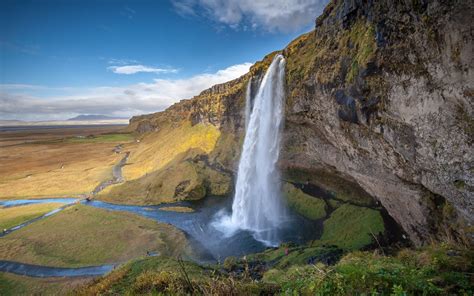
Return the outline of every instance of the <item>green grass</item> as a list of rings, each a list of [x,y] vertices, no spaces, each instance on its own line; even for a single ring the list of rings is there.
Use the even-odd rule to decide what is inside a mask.
[[[321,240],[328,243],[334,244],[342,248],[352,250],[359,249],[370,244],[372,241],[374,234],[376,236],[384,231],[384,223],[381,215],[379,211],[367,208],[344,204],[335,210],[327,220],[325,220],[323,233]]]
[[[77,295],[257,295],[261,293],[268,295],[274,294],[275,291],[272,285],[256,282],[249,279],[242,279],[236,280],[219,271],[211,267],[203,267],[193,263],[185,261],[181,263],[174,259],[158,257],[141,260],[130,263],[106,276],[97,280],[92,284],[88,285],[83,288],[76,291]]]
[[[352,82],[359,72],[360,67],[365,67],[370,59],[374,56],[376,48],[375,35],[375,29],[373,25],[369,23],[358,21],[351,28],[349,32],[349,37],[356,50],[353,54],[356,54],[353,57],[352,63],[346,78],[348,82]]]
[[[330,266],[320,263],[308,265],[301,255],[313,252],[321,254],[335,248],[321,247],[292,247],[288,259],[299,250],[299,254],[295,255],[288,266],[273,265],[268,267],[271,262],[265,262],[258,268],[252,270],[250,258],[256,258],[258,254],[249,255],[247,263],[242,259],[230,258],[225,266],[200,266],[194,263],[184,261],[180,263],[174,259],[157,257],[134,261],[82,288],[77,291],[79,295],[134,295],[138,294],[157,295],[337,295],[473,295],[473,283],[471,279],[474,259],[472,250],[445,246],[434,246],[416,250],[404,249],[397,254],[383,257],[375,252],[350,252],[334,265]],[[268,259],[280,257],[282,249],[260,253],[260,260],[264,257]],[[262,279],[253,279],[249,276],[252,272],[260,275]],[[239,268],[244,271],[240,273],[236,272]]]
[[[185,253],[188,245],[184,234],[170,225],[153,221],[130,213],[116,212],[80,205],[76,205],[57,214],[36,222],[4,237],[0,238],[0,260],[8,260],[40,265],[73,267],[124,262],[134,258],[146,255],[147,251],[151,251],[172,256]]]
[[[333,261],[340,257],[343,251],[335,246],[328,246],[318,241],[316,241],[311,244],[304,246],[289,246],[283,245],[276,249],[269,249],[260,253],[248,255],[246,259],[250,262],[265,262],[273,268],[286,269],[295,265],[306,265],[311,262],[324,261]],[[289,251],[287,256],[285,252],[286,248]]]
[[[0,272],[0,295],[5,296],[34,295],[72,295],[71,291],[79,286],[82,286],[91,281],[91,278],[40,278],[30,277]]]
[[[66,142],[73,143],[97,143],[118,142],[130,142],[134,140],[134,136],[132,134],[118,133],[116,134],[115,134],[93,135],[82,138],[76,137],[66,139]]]
[[[283,186],[283,193],[287,200],[288,206],[295,211],[305,217],[312,220],[317,220],[325,217],[326,213],[326,205],[325,201],[319,198],[310,196],[311,195],[306,194],[301,190],[297,188],[293,185],[289,183],[285,183]]]
[[[0,208],[0,231],[4,229],[8,229],[15,226],[19,225],[33,219],[41,216],[63,205],[64,204],[58,203],[48,203],[44,204],[36,204],[5,208]]]
[[[20,283],[17,282],[9,278],[8,279],[8,274],[2,273],[0,273],[0,295],[14,295],[25,294],[26,292],[26,288]]]
[[[454,252],[441,246],[433,249],[411,250],[405,250],[394,256],[382,256],[368,252],[354,252],[347,255],[333,267],[320,264],[315,266],[294,266],[288,270],[270,270],[263,279],[277,282],[281,285],[282,293],[288,295],[454,295],[472,295],[474,287],[471,278],[473,267],[473,252],[468,250],[458,250],[456,256],[448,256],[449,252]],[[438,264],[439,260],[443,260],[444,265]]]

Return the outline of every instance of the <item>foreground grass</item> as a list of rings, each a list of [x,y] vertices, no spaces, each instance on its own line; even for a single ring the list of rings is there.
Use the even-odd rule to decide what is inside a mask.
[[[238,280],[226,276],[226,274],[212,267],[204,267],[191,262],[181,261],[163,257],[157,257],[136,261],[128,264],[106,276],[98,279],[93,283],[81,288],[75,292],[79,295],[199,295],[203,294],[210,295],[257,295],[263,291],[264,284]],[[267,292],[272,291],[269,288]]]
[[[167,258],[152,258],[133,262],[92,283],[76,291],[81,295],[138,295],[181,295],[185,294],[202,295],[371,295],[470,295],[474,292],[473,281],[473,251],[446,246],[436,246],[416,250],[404,249],[391,256],[384,256],[374,252],[362,252],[358,251],[346,254],[336,265],[327,265],[321,262],[308,262],[296,257],[284,266],[271,265],[276,258],[269,253],[268,261],[238,260],[223,266],[204,267],[188,262],[181,262]],[[265,260],[261,256],[259,260]]]
[[[133,258],[146,255],[147,251],[151,251],[161,254],[173,256],[184,253],[187,248],[187,241],[183,233],[169,225],[156,222],[130,213],[116,212],[79,205],[75,205],[55,215],[34,223],[0,239],[0,260],[9,260],[41,265],[73,267],[125,262]]]
[[[92,278],[36,278],[23,276],[7,273],[0,273],[0,295],[4,296],[33,295],[70,295],[75,288],[82,286],[92,281]]]
[[[4,229],[8,229],[21,224],[38,217],[42,216],[47,213],[62,206],[62,203],[48,203],[44,204],[34,204],[15,207],[4,208],[0,208],[0,231]]]
[[[472,279],[473,265],[473,256],[472,251],[443,248],[428,248],[421,250],[403,250],[394,256],[382,256],[376,253],[368,252],[356,252],[350,253],[344,257],[334,266],[328,266],[321,264],[302,266],[293,266],[287,270],[274,269],[267,272],[263,278],[265,282],[279,283],[282,293],[289,294],[312,295],[316,294],[323,295],[447,295],[451,294],[462,295],[472,295],[474,288]]]

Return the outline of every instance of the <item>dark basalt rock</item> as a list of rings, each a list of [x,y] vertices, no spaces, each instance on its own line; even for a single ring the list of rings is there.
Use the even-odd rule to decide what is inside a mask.
[[[345,95],[344,91],[340,90],[336,91],[335,96],[336,101],[340,106],[338,112],[338,114],[339,118],[345,121],[353,123],[358,123],[358,119],[356,105],[354,98]]]

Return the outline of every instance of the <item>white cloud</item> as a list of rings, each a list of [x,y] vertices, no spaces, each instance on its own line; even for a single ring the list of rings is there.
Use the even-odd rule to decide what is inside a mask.
[[[187,16],[203,15],[217,22],[228,26],[234,29],[240,28],[244,30],[248,28],[256,29],[260,27],[265,30],[272,31],[276,30],[285,32],[294,31],[302,28],[313,23],[316,17],[320,15],[329,0],[274,0],[270,1],[250,0],[172,0],[175,9],[180,15]]]
[[[28,85],[14,85],[0,84],[0,119],[40,120],[65,119],[80,114],[101,114],[125,117],[164,110],[168,106],[182,99],[187,99],[216,84],[223,83],[236,78],[248,72],[251,62],[227,67],[214,73],[205,73],[182,79],[157,79],[148,83],[140,83],[122,87],[111,87],[107,86],[90,88],[53,88],[44,86]],[[37,92],[42,89],[55,90],[65,94],[45,97],[38,97]]]
[[[132,64],[136,64],[140,63],[139,61],[132,59],[118,59],[112,58],[108,60],[108,63],[114,65],[123,65]],[[101,59],[103,59],[102,57]]]
[[[179,70],[170,68],[172,69],[157,68],[141,65],[126,65],[124,66],[112,66],[108,67],[108,69],[117,74],[125,74],[127,75],[134,74],[142,72],[149,73],[154,73],[158,74],[165,73],[175,73]]]

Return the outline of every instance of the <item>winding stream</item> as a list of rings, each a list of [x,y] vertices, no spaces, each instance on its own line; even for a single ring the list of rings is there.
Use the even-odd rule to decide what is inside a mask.
[[[62,198],[54,199],[50,198],[48,199],[21,200],[14,200],[0,201],[0,207],[7,208],[20,206],[33,204],[54,203],[63,203],[66,204],[49,212],[43,215],[27,221],[23,223],[13,227],[0,231],[0,238],[10,233],[25,227],[35,222],[55,214],[76,203],[79,200],[75,198]]]
[[[244,230],[239,231],[230,236],[226,236],[212,227],[212,221],[230,213],[233,199],[224,197],[208,197],[199,201],[188,201],[156,206],[140,206],[112,204],[96,200],[89,201],[85,200],[80,201],[83,205],[115,211],[123,211],[133,213],[163,223],[168,223],[183,231],[187,236],[191,244],[194,255],[193,260],[202,263],[213,263],[217,261],[222,261],[229,256],[240,256],[265,250],[266,246],[261,242],[255,239],[252,232]],[[104,274],[112,270],[113,265],[105,265],[92,267],[70,268],[63,268],[34,265],[8,261],[0,261],[0,271],[9,272],[36,277],[62,277],[95,276]],[[319,224],[294,215],[282,230],[282,236],[284,240],[299,243],[319,238],[321,228]],[[170,206],[184,206],[193,208],[194,212],[184,213],[160,210]],[[8,206],[19,206],[27,203],[31,200],[10,200],[1,203]],[[30,201],[36,203],[48,203],[53,199],[39,199]],[[23,227],[46,217],[42,216],[26,223]],[[76,202],[76,199],[57,199],[61,201]],[[74,203],[70,203],[64,206],[69,206]]]
[[[132,213],[161,222],[168,223],[176,227],[184,232],[194,241],[193,248],[199,251],[195,260],[202,262],[214,261],[221,261],[229,256],[242,256],[246,254],[258,252],[262,251],[266,249],[266,244],[255,239],[252,232],[247,230],[241,230],[234,233],[230,236],[226,235],[219,231],[214,227],[212,222],[221,217],[230,213],[232,206],[232,199],[224,197],[213,197],[211,196],[199,201],[188,201],[156,206],[142,206],[122,205],[112,204],[95,200],[82,202],[86,205],[117,211],[124,211]],[[314,221],[310,221],[294,214],[282,228],[282,237],[284,241],[291,241],[297,243],[302,243],[310,240],[319,238],[321,229],[320,225]],[[194,212],[184,213],[159,210],[168,206],[186,206],[194,209]]]
[[[56,202],[65,203],[65,205],[42,216],[31,220],[0,233],[1,237],[54,214],[78,202],[88,206],[115,211],[121,211],[133,213],[163,223],[168,223],[183,231],[186,235],[193,249],[193,255],[191,259],[201,263],[212,263],[223,260],[229,256],[242,256],[246,254],[260,252],[267,248],[264,243],[256,239],[252,231],[242,229],[229,235],[217,230],[213,222],[231,214],[232,208],[232,199],[225,197],[214,197],[210,196],[198,201],[187,201],[155,206],[140,206],[112,204],[96,200],[92,200],[72,198],[53,198],[25,200],[12,200],[0,201],[0,206],[7,207],[14,207],[29,204],[36,204]],[[65,277],[96,276],[104,274],[113,269],[115,265],[107,265],[73,268],[65,268],[25,264],[20,262],[0,261],[0,271],[36,277]],[[290,213],[290,218],[285,221],[280,230],[281,241],[300,243],[319,238],[321,234],[321,223],[308,220],[300,216]],[[123,181],[121,169],[128,159],[128,152],[113,169],[113,179],[102,183],[91,193],[96,194],[107,186]],[[172,206],[183,206],[192,208],[194,212],[181,212],[165,211],[160,209]]]
[[[114,265],[106,265],[85,267],[73,268],[52,267],[28,264],[16,262],[0,260],[0,271],[12,273],[25,276],[46,278],[49,277],[75,277],[98,276],[102,275],[109,272],[114,269]]]

